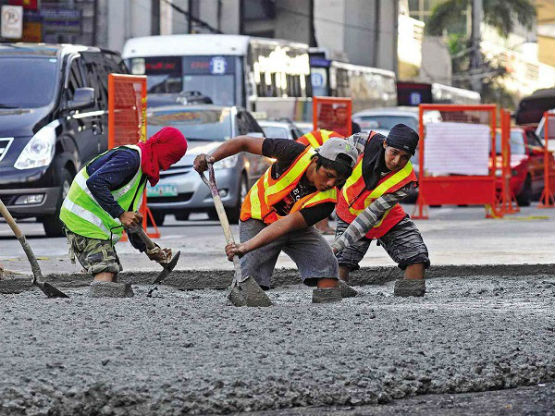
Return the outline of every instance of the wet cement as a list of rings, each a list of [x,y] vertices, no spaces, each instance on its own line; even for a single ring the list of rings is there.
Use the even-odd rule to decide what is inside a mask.
[[[368,405],[393,406],[396,399],[412,399],[419,410],[419,395],[478,392],[536,385],[555,380],[555,276],[551,274],[516,277],[433,278],[427,282],[427,294],[422,298],[393,298],[393,282],[359,287],[360,296],[331,304],[311,304],[312,289],[298,285],[282,287],[270,292],[274,306],[267,308],[237,308],[225,303],[227,292],[211,290],[181,291],[164,285],[147,298],[148,286],[134,285],[135,298],[121,299],[90,299],[85,288],[69,288],[70,299],[45,299],[39,291],[28,291],[0,296],[0,414],[102,415],[193,414],[218,414],[276,410],[289,415],[292,408],[329,408],[348,406],[356,410]],[[546,395],[542,395],[530,414],[542,414]]]

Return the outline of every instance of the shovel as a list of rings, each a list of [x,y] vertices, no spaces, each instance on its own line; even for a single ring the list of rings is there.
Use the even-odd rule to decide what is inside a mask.
[[[25,236],[18,227],[14,219],[9,212],[2,201],[0,199],[0,213],[4,218],[14,233],[14,234],[20,243],[30,263],[33,275],[32,284],[36,286],[49,298],[68,298],[68,296],[50,284],[42,281],[43,278],[41,270],[36,258],[30,246],[26,240]]]
[[[260,307],[265,307],[273,305],[271,301],[258,284],[251,276],[242,277],[240,262],[238,256],[234,256],[233,260],[235,272],[228,296],[233,305],[239,307],[243,306]],[[227,244],[233,244],[234,240],[228,220],[216,185],[214,172],[212,164],[208,163],[210,181],[208,181],[203,173],[200,173],[202,180],[209,188],[211,192],[218,217],[224,232]]]
[[[163,280],[172,272],[176,265],[179,259],[180,255],[180,251],[177,252],[168,263],[159,263],[164,269],[160,272],[152,283],[153,284],[158,284]],[[146,247],[150,250],[156,247],[156,244],[150,239],[141,226],[138,226],[133,229],[127,231],[135,234],[145,243]]]

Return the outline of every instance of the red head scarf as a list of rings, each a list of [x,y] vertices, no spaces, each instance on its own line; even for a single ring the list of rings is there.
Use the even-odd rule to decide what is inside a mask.
[[[178,129],[171,127],[164,127],[145,142],[139,142],[138,145],[141,149],[142,153],[141,158],[141,166],[143,173],[147,175],[149,182],[153,187],[159,180],[159,171],[168,169],[173,164],[179,161],[185,155],[187,148],[187,142],[184,136]]]

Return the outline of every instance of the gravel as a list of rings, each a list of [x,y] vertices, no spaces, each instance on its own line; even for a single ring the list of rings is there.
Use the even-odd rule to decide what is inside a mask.
[[[291,414],[291,408],[329,408],[347,406],[356,410],[368,405],[395,406],[394,400],[429,394],[446,394],[490,391],[548,383],[555,380],[555,350],[553,346],[555,323],[555,277],[551,276],[434,278],[427,282],[427,295],[422,298],[393,298],[393,282],[359,287],[361,295],[335,304],[311,304],[311,290],[300,285],[281,287],[269,293],[274,305],[268,308],[236,308],[226,303],[224,291],[208,290],[181,291],[164,285],[147,298],[148,286],[134,285],[135,298],[101,299],[89,298],[87,288],[64,288],[70,299],[46,299],[38,290],[0,296],[0,415],[137,415],[226,414],[235,412],[274,411]],[[548,394],[527,405],[540,412]]]

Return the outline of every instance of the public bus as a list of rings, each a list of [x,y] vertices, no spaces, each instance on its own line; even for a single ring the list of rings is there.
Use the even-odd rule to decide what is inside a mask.
[[[469,105],[480,104],[481,100],[481,96],[478,92],[454,87],[438,83],[428,83],[404,81],[397,81],[397,105],[402,106],[417,106],[422,103],[443,104],[452,104]]]
[[[294,120],[308,120],[311,116],[311,91],[308,46],[302,43],[238,35],[186,34],[184,35],[150,36],[129,39],[124,46],[122,55],[132,74],[147,75],[148,93],[176,93],[189,94],[194,91],[210,98],[214,104],[229,106],[236,105],[244,107],[251,111],[264,112],[270,117],[287,117]]]
[[[313,96],[351,97],[353,113],[364,109],[380,107],[388,107],[397,105],[397,96],[394,72],[377,68],[350,64],[326,59],[322,52],[311,53],[310,60],[312,92]]]

